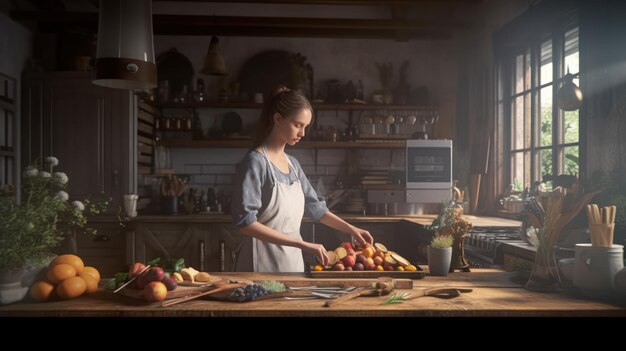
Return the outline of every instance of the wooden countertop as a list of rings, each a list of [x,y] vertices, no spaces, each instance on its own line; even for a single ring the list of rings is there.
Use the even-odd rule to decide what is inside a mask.
[[[494,217],[476,216],[470,215],[464,215],[463,218],[470,223],[475,227],[520,227],[522,222],[504,218]],[[432,215],[422,215],[411,217],[404,218],[404,220],[419,224],[423,226],[429,226],[436,217],[436,215]]]
[[[423,279],[414,281],[414,289],[430,287],[448,286],[471,287],[474,291],[449,300],[428,297],[424,297],[397,304],[381,305],[388,297],[360,297],[331,308],[323,307],[324,300],[292,300],[277,299],[244,303],[224,302],[209,300],[195,300],[164,308],[160,307],[160,303],[150,303],[124,296],[115,295],[109,291],[100,290],[95,294],[71,300],[42,303],[18,303],[0,307],[0,316],[162,316],[210,316],[214,317],[229,316],[272,316],[276,317],[305,316],[331,316],[354,317],[377,316],[563,316],[626,316],[626,305],[585,299],[566,293],[544,293],[534,292],[524,289],[516,279],[517,274],[491,269],[475,269],[470,273],[452,273],[445,277],[434,277],[428,276]],[[234,278],[260,280],[272,279],[281,280],[307,279],[303,275],[240,273],[215,273]]]
[[[231,223],[231,215],[205,214],[194,214],[192,215],[179,215],[175,216],[161,215],[141,215],[132,219],[130,222],[141,223]],[[413,216],[403,215],[377,216],[366,216],[350,214],[337,214],[343,219],[352,223],[364,223],[368,222],[385,223],[395,223],[403,220],[415,223],[424,226],[430,225],[436,217],[436,214],[418,215]],[[476,227],[517,227],[521,226],[521,222],[509,219],[494,217],[480,217],[467,215],[463,217]],[[96,222],[118,222],[117,216],[98,216],[89,218],[89,221]],[[305,217],[302,222],[309,223],[314,222],[312,218]]]

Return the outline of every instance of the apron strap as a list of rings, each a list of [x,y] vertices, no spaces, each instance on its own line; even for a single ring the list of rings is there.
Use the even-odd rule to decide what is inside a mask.
[[[267,152],[266,145],[262,143],[262,154],[265,158],[267,162],[271,172],[274,183],[278,182],[277,181],[276,174],[275,176],[274,166],[271,162],[267,156]],[[296,168],[293,164],[289,157],[285,153],[288,162],[288,166],[290,170],[295,174],[296,180],[300,181],[298,173],[296,170]]]

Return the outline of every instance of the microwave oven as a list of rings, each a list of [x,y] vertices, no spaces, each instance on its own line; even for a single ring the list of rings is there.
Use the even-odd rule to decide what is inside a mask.
[[[453,145],[451,140],[407,140],[406,145],[406,201],[410,203],[433,203],[445,201],[451,199],[451,192],[453,184],[452,161],[452,147]]]

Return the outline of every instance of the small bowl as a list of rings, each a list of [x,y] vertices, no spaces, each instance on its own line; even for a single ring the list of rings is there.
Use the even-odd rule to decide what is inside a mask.
[[[569,281],[573,281],[574,270],[575,260],[574,258],[566,258],[558,261],[558,265],[559,271],[563,278]]]

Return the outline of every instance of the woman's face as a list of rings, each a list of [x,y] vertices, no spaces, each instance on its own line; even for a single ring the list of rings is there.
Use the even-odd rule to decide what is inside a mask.
[[[293,146],[303,137],[305,136],[305,128],[311,123],[312,117],[311,110],[304,108],[294,115],[290,117],[283,117],[279,114],[275,114],[275,124],[274,126],[277,130],[279,135],[284,141],[286,143]]]

